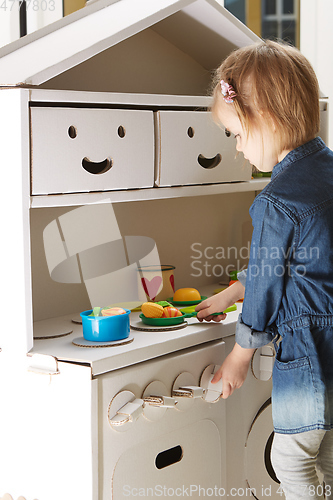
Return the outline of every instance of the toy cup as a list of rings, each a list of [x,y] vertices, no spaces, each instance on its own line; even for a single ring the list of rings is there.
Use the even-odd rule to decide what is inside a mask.
[[[175,267],[171,265],[154,265],[150,266],[141,266],[138,270],[139,291],[143,291],[148,301],[156,301],[165,300],[173,296],[175,290],[174,283],[174,273]],[[142,296],[142,292],[138,295]]]

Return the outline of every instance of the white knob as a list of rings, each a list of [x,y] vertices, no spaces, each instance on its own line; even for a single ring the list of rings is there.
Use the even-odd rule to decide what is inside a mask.
[[[191,373],[187,372],[182,372],[176,378],[173,385],[171,394],[177,401],[176,409],[180,411],[186,411],[190,409],[195,403],[196,398],[193,397],[194,391],[190,389],[196,387],[196,381],[194,377]]]
[[[175,408],[177,401],[175,398],[164,396],[149,396],[145,398],[144,399],[144,405],[150,405],[156,407],[171,408]]]
[[[175,408],[177,403],[176,399],[168,396],[169,392],[165,384],[160,381],[156,380],[148,385],[143,392],[142,397],[144,404],[144,408],[143,413],[144,417],[151,421],[157,421],[161,419],[169,408]]]
[[[130,402],[129,402],[119,409],[114,417],[110,421],[111,425],[121,425],[127,422],[133,422],[142,414],[143,410],[143,399],[136,399]]]
[[[174,397],[178,397],[193,398],[193,399],[198,398],[202,398],[204,394],[204,390],[202,387],[194,386],[185,386],[183,385],[178,388],[173,390],[173,395]]]
[[[138,418],[143,412],[143,400],[135,398],[135,395],[130,391],[122,391],[115,396],[110,403],[108,410],[108,414],[109,422],[113,429],[120,431],[128,430],[131,426]]]
[[[200,381],[200,385],[204,390],[204,394],[203,399],[207,402],[211,403],[216,402],[220,399],[222,392],[223,387],[222,386],[222,378],[216,383],[212,384],[211,382],[216,372],[220,366],[212,364],[207,366],[203,372]]]

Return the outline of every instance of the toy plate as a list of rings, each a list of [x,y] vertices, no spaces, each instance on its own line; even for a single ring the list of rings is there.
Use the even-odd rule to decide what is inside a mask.
[[[182,313],[182,316],[171,317],[161,318],[154,318],[146,317],[142,314],[138,315],[143,323],[147,325],[156,326],[163,326],[165,327],[173,325],[177,325],[185,322],[185,318],[189,316]]]
[[[201,296],[201,298],[200,300],[192,301],[174,301],[172,297],[167,299],[166,300],[174,305],[179,306],[187,306],[196,305],[200,303],[202,301],[208,298],[206,297],[208,296]]]

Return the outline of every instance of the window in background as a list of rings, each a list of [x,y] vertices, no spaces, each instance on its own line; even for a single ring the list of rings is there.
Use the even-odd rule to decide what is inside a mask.
[[[246,24],[246,7],[245,9],[246,0],[224,0],[224,5],[231,13],[245,24]]]
[[[299,0],[225,0],[224,5],[228,10],[245,24],[255,33],[262,38],[277,39],[284,40],[294,45],[299,48]]]

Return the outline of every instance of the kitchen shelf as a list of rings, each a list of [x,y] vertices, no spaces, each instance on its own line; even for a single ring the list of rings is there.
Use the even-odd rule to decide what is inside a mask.
[[[80,193],[52,195],[48,195],[30,196],[30,208],[57,207],[72,206],[89,205],[89,204],[110,202],[114,203],[175,198],[196,196],[232,193],[261,191],[269,182],[271,178],[261,178],[248,181],[229,183],[225,183],[206,185],[180,186],[166,187],[157,187],[142,189]]]

